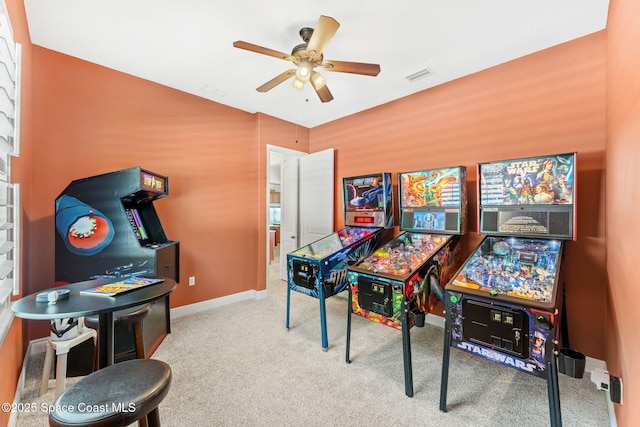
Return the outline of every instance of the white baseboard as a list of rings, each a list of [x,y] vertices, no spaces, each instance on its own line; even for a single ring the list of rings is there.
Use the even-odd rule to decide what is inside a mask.
[[[14,404],[17,404],[21,402],[25,384],[26,376],[26,370],[30,356],[46,350],[46,343],[48,338],[41,338],[30,341],[26,350],[24,359],[16,388],[16,391],[14,397]],[[12,411],[7,424],[8,427],[15,427],[17,424],[17,418],[18,412]]]
[[[585,372],[590,372],[595,368],[606,370],[606,362],[602,360],[597,359],[586,356],[585,368]]]
[[[445,319],[444,317],[435,315],[431,313],[427,313],[425,317],[425,324],[429,324],[435,326],[443,328],[445,327]]]
[[[170,313],[172,318],[180,317],[185,315],[192,314],[223,306],[230,304],[248,300],[259,300],[267,298],[268,294],[266,290],[258,291],[254,290],[250,290],[234,294],[209,300],[170,309]]]
[[[37,354],[46,352],[46,348],[48,337],[44,337],[42,338],[35,339],[31,341],[30,342],[28,348],[27,347],[26,357]]]

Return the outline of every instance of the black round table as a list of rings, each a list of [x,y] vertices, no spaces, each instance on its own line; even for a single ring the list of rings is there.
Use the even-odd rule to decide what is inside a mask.
[[[99,368],[114,364],[114,333],[113,312],[151,302],[169,295],[176,288],[177,284],[174,280],[165,278],[160,282],[114,296],[80,294],[80,291],[90,289],[116,280],[114,279],[99,279],[74,283],[41,291],[24,297],[13,303],[12,309],[17,317],[34,320],[49,320],[63,318],[73,318],[97,314],[99,318],[100,326],[98,335],[99,345]],[[49,291],[59,291],[66,288],[70,291],[68,298],[61,299],[54,304],[36,301],[37,294]]]

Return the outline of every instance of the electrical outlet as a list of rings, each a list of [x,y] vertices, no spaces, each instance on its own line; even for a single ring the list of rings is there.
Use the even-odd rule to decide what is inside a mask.
[[[196,284],[195,277],[196,276],[190,276],[189,279],[189,286],[194,286]]]
[[[623,401],[623,387],[622,380],[618,377],[611,375],[610,378],[610,389],[609,387],[611,402],[618,403],[622,405]]]

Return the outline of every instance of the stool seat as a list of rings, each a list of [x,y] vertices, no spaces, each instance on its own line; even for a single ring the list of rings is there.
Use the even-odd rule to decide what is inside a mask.
[[[115,311],[113,314],[114,322],[114,326],[128,326],[141,321],[148,315],[151,309],[151,305],[148,303],[142,305],[122,310]],[[93,329],[98,329],[99,323],[99,315],[91,315],[83,317],[86,326]]]
[[[143,337],[142,320],[151,312],[151,304],[147,303],[142,305],[126,309],[120,310],[114,312],[114,327],[128,327],[133,324],[133,330],[135,350],[135,357],[143,360],[146,356]],[[90,315],[84,317],[84,324],[88,327],[97,330],[99,329],[99,315]],[[129,353],[125,352],[116,356],[115,358],[127,356]],[[96,350],[96,357],[98,353]],[[97,368],[97,361],[95,365]]]
[[[150,427],[159,427],[158,406],[166,396],[169,390],[172,376],[169,365],[161,361],[150,359],[134,359],[109,366],[90,374],[64,391],[52,405],[53,410],[49,413],[49,425],[56,427],[124,427],[136,421],[148,420]]]

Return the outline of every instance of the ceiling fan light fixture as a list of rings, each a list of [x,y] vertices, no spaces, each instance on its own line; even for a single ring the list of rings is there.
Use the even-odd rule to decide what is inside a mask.
[[[309,81],[310,77],[311,77],[312,69],[313,67],[306,61],[302,61],[296,71],[296,79],[303,83],[303,84]]]
[[[313,87],[317,90],[322,88],[326,85],[326,81],[323,76],[319,73],[318,72],[314,72],[311,77]]]
[[[234,47],[291,62],[296,67],[288,69],[257,88],[258,92],[265,93],[294,76],[292,86],[299,91],[304,91],[306,83],[310,82],[322,103],[330,102],[333,98],[325,78],[314,70],[318,66],[327,71],[372,76],[377,76],[381,70],[379,64],[374,64],[344,61],[324,61],[324,49],[334,36],[340,25],[335,19],[321,14],[315,29],[305,27],[299,31],[304,43],[295,46],[289,54],[243,41],[237,41],[233,43]]]
[[[297,77],[293,80],[292,85],[295,89],[299,91],[303,91],[305,83],[300,81]]]

